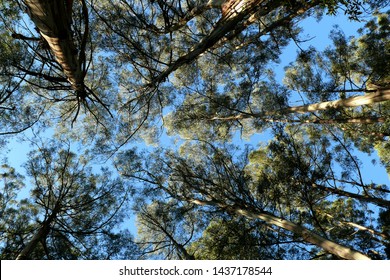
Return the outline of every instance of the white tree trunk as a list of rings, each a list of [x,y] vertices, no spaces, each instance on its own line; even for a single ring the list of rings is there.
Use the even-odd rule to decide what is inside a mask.
[[[270,213],[264,211],[262,212],[247,210],[213,201],[206,201],[194,199],[189,202],[199,205],[204,206],[215,206],[219,208],[227,209],[237,214],[237,215],[244,216],[250,219],[258,219],[262,220],[271,225],[279,227],[294,233],[303,238],[307,242],[317,246],[323,249],[328,252],[340,257],[344,259],[359,260],[369,260],[370,258],[362,253],[349,248],[344,246],[322,237],[319,235],[309,230],[302,226],[296,224],[287,220],[275,216]]]

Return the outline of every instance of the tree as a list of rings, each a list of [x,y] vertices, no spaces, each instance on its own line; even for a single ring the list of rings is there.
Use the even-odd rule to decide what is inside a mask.
[[[2,20],[0,24],[2,41],[0,45],[0,70],[1,68],[0,81],[0,135],[7,135],[20,133],[36,124],[46,107],[44,103],[40,103],[40,106],[35,106],[35,101],[32,101],[29,94],[23,94],[20,90],[22,81],[24,77],[14,65],[21,63],[30,64],[30,56],[28,51],[23,44],[16,42],[12,36],[10,30],[20,19],[20,13],[16,1],[1,1],[2,9],[0,12],[0,16]]]
[[[372,214],[364,215],[365,210],[370,214],[372,209],[389,209],[389,203],[388,197],[389,193],[388,186],[372,183],[374,182],[365,183],[367,175],[363,173],[358,159],[353,154],[353,150],[350,143],[336,138],[335,144],[332,133],[323,134],[321,129],[305,128],[309,133],[305,134],[299,129],[288,128],[288,133],[278,133],[277,139],[270,142],[268,146],[255,151],[250,156],[249,172],[260,177],[266,177],[268,182],[278,182],[288,186],[295,192],[301,192],[296,201],[301,203],[303,199],[308,202],[309,210],[305,215],[310,214],[322,232],[330,233],[338,238],[341,236],[335,226],[340,228],[342,234],[354,231],[355,246],[365,246],[370,242],[371,249],[362,247],[361,251],[377,250],[380,246],[383,253],[383,246],[387,246],[390,237],[382,230],[377,230],[376,226],[369,221]],[[295,201],[290,195],[286,202],[293,207]],[[347,235],[341,238],[351,239]],[[337,213],[336,218],[333,213]],[[305,137],[309,134],[310,138]]]
[[[195,217],[189,209],[184,208],[175,207],[176,201],[171,201],[165,204],[159,201],[155,201],[148,205],[143,204],[137,212],[138,213],[137,217],[139,238],[137,242],[145,254],[153,254],[162,255],[168,259],[176,259],[193,260],[194,256],[187,251],[186,246],[193,237],[192,235],[195,231]]]
[[[15,169],[4,163],[1,167],[1,171],[0,175],[2,180],[0,200],[0,230],[1,234],[0,245],[2,259],[4,255],[6,255],[15,250],[21,243],[21,235],[11,233],[21,228],[26,230],[26,221],[31,213],[33,209],[29,209],[22,201],[19,205],[24,211],[19,212],[14,208],[18,204],[17,197],[19,191],[25,187],[23,183],[23,177],[15,171]]]
[[[201,137],[203,132],[209,140],[210,134],[216,134],[221,137],[219,130],[230,135],[240,128],[249,135],[265,130],[277,122],[300,124],[315,123],[320,124],[333,124],[335,128],[342,129],[347,135],[349,130],[353,136],[358,134],[354,133],[358,128],[369,139],[365,140],[355,137],[354,141],[365,151],[373,147],[374,143],[383,142],[388,135],[388,106],[390,95],[388,80],[389,66],[388,51],[389,47],[388,36],[388,14],[376,14],[376,21],[372,20],[360,32],[361,37],[347,39],[340,30],[334,30],[332,35],[333,45],[329,47],[322,53],[317,52],[313,47],[306,50],[301,49],[296,61],[286,68],[285,85],[280,85],[275,79],[273,73],[269,71],[266,77],[260,80],[254,79],[250,76],[238,86],[226,88],[220,93],[217,88],[217,80],[214,75],[209,81],[210,87],[205,90],[195,89],[184,100],[168,117],[168,129],[175,133],[180,133],[184,138]],[[305,105],[299,106],[290,106],[288,97],[298,94]],[[194,135],[188,135],[186,131],[188,127],[198,126]],[[364,142],[370,141],[364,149]]]
[[[298,250],[294,250],[294,245],[299,246],[300,241],[295,241],[292,237],[287,234],[265,230],[266,224],[255,220],[250,220],[240,217],[235,218],[227,215],[224,217],[219,217],[211,220],[208,226],[203,232],[202,236],[191,244],[190,251],[193,251],[196,259],[210,260],[233,259],[231,260],[260,259],[289,259],[299,258]]]
[[[112,116],[108,107],[105,92],[110,83],[106,74],[108,66],[101,63],[101,55],[91,39],[94,34],[93,29],[96,23],[88,13],[88,9],[85,1],[75,1],[71,6],[70,1],[59,1],[24,1],[17,4],[6,4],[22,20],[18,21],[9,16],[3,18],[7,31],[5,35],[9,38],[7,46],[11,51],[20,48],[13,56],[9,56],[5,62],[2,75],[13,81],[13,85],[7,91],[6,99],[10,99],[12,106],[7,106],[14,109],[13,118],[25,119],[32,119],[29,125],[25,125],[23,129],[27,129],[36,123],[47,122],[53,123],[58,117],[60,121],[52,126],[61,127],[74,124],[82,110],[88,120],[90,116],[104,129],[104,119]],[[17,127],[16,122],[7,124],[10,128],[6,132],[20,133],[21,129],[12,129],[12,125]],[[21,110],[30,103],[29,112],[37,111],[37,113],[26,116],[26,110]],[[27,100],[21,103],[13,102],[13,96]],[[25,21],[26,11],[32,22]],[[25,93],[15,96],[18,92]]]
[[[234,1],[229,12],[223,16],[221,12],[221,1],[128,1],[107,1],[92,7],[98,18],[105,23],[101,32],[106,51],[113,54],[112,59],[122,66],[119,74],[122,90],[118,104],[121,125],[117,135],[118,149],[134,137],[135,131],[143,138],[155,143],[161,124],[165,108],[175,107],[194,94],[208,92],[223,95],[222,99],[232,94],[238,102],[244,102],[249,93],[241,90],[250,91],[250,85],[263,76],[265,65],[271,61],[277,61],[282,48],[288,44],[289,40],[297,38],[299,31],[297,22],[314,13],[322,14],[329,8],[339,4],[336,0],[329,4],[322,1],[256,1]]]
[[[389,86],[389,51],[390,47],[388,33],[389,13],[378,13],[359,31],[360,37],[347,39],[340,29],[335,29],[331,35],[334,47],[328,47],[321,56],[313,50],[301,56],[297,61],[287,72],[287,85],[305,94],[309,100],[314,101],[322,100],[337,94],[344,102],[358,97],[348,97],[352,94],[362,92],[366,93],[364,98],[371,97],[370,92],[378,91],[378,95],[385,96]],[[383,122],[370,125],[363,124],[359,125],[342,124],[338,126],[361,150],[367,152],[372,150],[374,146],[380,147],[385,144],[389,135],[388,114],[388,107],[389,101],[382,100],[377,104],[373,99],[371,105],[354,108],[346,108],[342,110],[331,110],[319,115],[320,118],[336,117],[341,118],[383,118]]]
[[[383,243],[368,244],[360,241],[367,239],[368,230],[361,231],[361,235],[351,238],[350,231],[342,233],[346,226],[351,230],[351,224],[345,223],[332,235],[338,237],[333,241],[328,234],[328,228],[334,228],[329,222],[329,215],[336,204],[329,199],[329,192],[310,186],[311,182],[316,181],[324,182],[333,171],[331,167],[331,154],[317,148],[325,149],[330,142],[317,143],[317,139],[312,142],[306,143],[301,147],[297,147],[297,143],[278,139],[270,145],[270,151],[276,151],[268,155],[269,159],[264,159],[264,166],[255,166],[262,173],[258,174],[251,172],[252,166],[246,164],[247,153],[241,161],[235,162],[236,156],[232,156],[232,147],[229,147],[230,152],[223,148],[218,148],[209,143],[189,145],[181,150],[182,156],[177,155],[174,151],[159,155],[144,167],[138,164],[131,165],[132,167],[123,167],[123,171],[126,175],[142,181],[147,191],[159,189],[163,195],[171,197],[183,203],[193,204],[204,207],[216,215],[221,212],[232,217],[243,217],[250,220],[254,219],[264,221],[269,227],[264,232],[277,228],[282,229],[287,236],[292,233],[295,241],[300,240],[306,246],[318,246],[322,251],[312,247],[312,251],[306,258],[318,257],[324,252],[340,258],[369,258],[363,254],[355,250],[348,248],[348,245],[357,246],[366,252],[370,249],[383,248]],[[351,223],[358,221],[364,227],[368,228],[364,211],[359,209],[359,204],[353,203],[350,208],[345,208],[346,216],[352,217]],[[306,159],[293,153],[305,154],[311,151],[316,151],[313,155],[308,154]],[[293,162],[286,161],[285,154],[293,159]],[[219,256],[223,258],[234,258],[234,256]],[[339,180],[333,177],[327,180]],[[275,145],[283,145],[279,149]],[[206,248],[204,252],[213,248]],[[349,177],[344,177],[347,182]],[[132,170],[132,174],[126,172]],[[385,239],[384,244],[389,241]]]
[[[388,259],[389,243],[387,211],[389,207],[388,186],[366,178],[354,147],[366,153],[377,152],[383,165],[388,169],[389,103],[389,14],[380,10],[388,1],[354,1],[187,0],[109,0],[99,1],[37,0],[15,1],[3,0],[1,9],[0,80],[0,147],[5,147],[13,134],[25,141],[25,135],[31,132],[38,138],[55,139],[29,154],[25,165],[30,184],[9,166],[3,165],[4,191],[1,195],[1,254],[3,258],[64,259],[146,258],[181,259]],[[331,46],[320,52],[313,47],[303,48],[302,23],[306,19],[337,15],[354,20],[367,18],[358,36],[347,38],[338,27],[331,34]],[[296,60],[286,67],[284,80],[279,82],[273,70],[289,43],[294,43],[298,51]],[[123,220],[132,213],[136,214],[138,234],[134,242]],[[238,136],[248,140],[260,132],[264,137],[255,149],[237,142]],[[150,144],[142,154],[131,148],[138,141]],[[92,166],[103,159],[105,169],[96,172]],[[24,183],[31,192],[26,198],[21,199]],[[165,149],[167,136],[175,140],[174,145]],[[78,152],[70,151],[74,144],[81,148]],[[299,97],[301,104],[291,103]]]
[[[82,68],[86,69],[85,60],[85,51],[86,41],[88,37],[88,18],[87,9],[85,1],[82,2],[84,12],[85,28],[81,45],[81,49],[77,52],[71,32],[71,24],[73,20],[72,9],[73,11],[73,1],[54,1],[32,0],[30,1],[25,1],[28,11],[29,16],[34,23],[40,34],[47,43],[49,47],[68,79],[73,89],[80,94],[85,91],[83,79],[85,74],[83,73]],[[79,51],[79,55],[77,58],[76,56]]]
[[[126,216],[123,210],[129,192],[119,179],[112,179],[109,170],[102,170],[100,174],[93,174],[84,157],[77,158],[68,146],[56,143],[49,147],[42,147],[38,150],[30,153],[26,166],[26,171],[32,182],[31,193],[29,197],[17,203],[6,204],[5,210],[8,214],[8,221],[3,220],[4,233],[2,258],[31,259],[100,259],[135,258],[137,253],[137,246],[133,243],[131,234],[126,230],[120,229],[120,224]],[[3,187],[7,190],[12,186],[10,182]],[[14,222],[10,223],[10,217],[14,217]]]

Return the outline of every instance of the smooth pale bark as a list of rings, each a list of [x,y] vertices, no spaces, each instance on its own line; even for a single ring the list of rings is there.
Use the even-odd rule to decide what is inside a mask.
[[[364,226],[351,222],[345,221],[335,221],[338,223],[342,225],[344,225],[348,226],[353,227],[359,230],[366,231],[372,234],[380,237],[384,239],[389,239],[389,236],[381,232],[376,231],[370,228],[368,228]],[[325,215],[329,217],[329,218],[334,219],[334,218],[332,215],[328,214]]]
[[[294,233],[303,238],[307,242],[317,246],[323,249],[328,252],[340,257],[344,259],[359,260],[370,260],[370,258],[362,253],[339,244],[334,242],[319,235],[309,230],[304,227],[279,217],[275,216],[270,213],[263,211],[262,212],[244,209],[234,206],[225,205],[222,203],[214,201],[206,201],[195,199],[193,199],[188,201],[197,205],[206,206],[212,206],[227,210],[241,216],[244,216],[250,219],[259,219],[264,221],[269,224],[279,227]]]
[[[326,124],[345,123],[366,124],[381,123],[385,122],[385,118],[380,118],[370,117],[372,118],[366,117],[361,117],[357,118],[353,118],[333,119],[317,119],[311,120],[297,121],[295,122],[308,123],[315,123]]]
[[[193,61],[208,49],[214,45],[227,33],[235,28],[237,24],[241,21],[247,16],[253,13],[258,9],[259,5],[263,0],[241,0],[236,2],[237,9],[232,9],[232,13],[229,13],[218,21],[214,29],[186,54],[180,57],[173,63],[163,72],[153,80],[153,84],[158,84],[163,81],[173,72],[183,65],[189,63]]]
[[[265,35],[269,35],[272,31],[276,29],[284,26],[288,26],[294,18],[302,15],[312,8],[319,4],[318,1],[312,1],[312,2],[299,5],[295,5],[289,9],[287,14],[266,25],[262,24],[262,30],[258,33],[257,38],[253,38],[252,40],[247,40],[240,45],[235,48],[238,49],[246,45],[250,44],[254,41],[258,40],[258,38]],[[253,24],[261,18],[264,14],[259,12],[253,14],[245,21],[236,26],[236,27],[211,48],[209,49],[215,49],[222,46],[227,42],[231,40],[240,34],[244,30],[249,26]]]
[[[335,109],[349,107],[354,107],[382,102],[390,100],[390,88],[385,88],[383,89],[379,89],[374,92],[361,96],[356,96],[348,98],[331,101],[316,103],[308,105],[291,107],[281,110],[282,113],[302,113],[313,112],[330,109]]]
[[[276,123],[293,123],[304,124],[308,123],[321,124],[336,124],[345,123],[364,124],[368,124],[381,123],[385,122],[385,118],[354,118],[332,119],[310,119],[306,120],[286,119],[279,119],[267,118],[263,117],[263,118],[258,117],[255,119],[259,119],[265,122]],[[245,117],[238,118],[238,116],[234,116],[232,117],[213,117],[211,120],[215,121],[216,120],[228,121],[237,120],[243,119]]]
[[[348,98],[311,104],[302,106],[298,106],[290,107],[275,111],[270,111],[259,114],[249,113],[242,113],[235,115],[214,117],[209,120],[238,120],[250,118],[264,118],[267,116],[279,115],[297,113],[301,113],[301,114],[320,111],[331,109],[337,109],[351,107],[356,107],[364,105],[369,105],[386,101],[390,101],[390,88],[384,88],[374,91],[376,92],[367,91],[368,94],[361,96],[356,96]],[[339,121],[345,123],[351,122],[360,123],[373,123],[373,118],[355,118],[354,121]],[[385,118],[377,118],[378,122],[383,122]],[[324,122],[319,120],[317,121],[307,121],[310,122]]]
[[[78,53],[73,40],[70,27],[71,23],[71,15],[69,12],[70,9],[66,5],[64,0],[24,0],[25,3],[28,8],[28,14],[38,29],[41,35],[47,42],[58,63],[60,64],[73,89],[77,91],[84,91],[84,85],[83,81],[84,77],[81,64],[78,57]]]
[[[227,5],[222,5],[225,9],[224,14],[216,24],[213,30],[206,36],[186,54],[180,57],[165,70],[153,80],[149,86],[154,86],[162,82],[172,73],[180,67],[193,61],[208,50],[212,48],[225,37],[228,33],[233,34],[229,36],[229,40],[233,39],[236,36],[249,25],[253,23],[258,19],[283,6],[282,1],[271,1],[262,6],[264,0],[238,0],[234,1],[228,1]],[[291,8],[292,12],[282,21],[276,20],[276,25],[271,23],[272,28],[276,28],[285,24],[294,17],[302,14],[311,8],[319,4],[320,1],[312,1],[312,2],[299,5],[299,6]],[[269,25],[263,28],[268,32],[270,31]],[[221,2],[215,1],[214,6],[218,6]],[[211,4],[213,1],[209,1]],[[237,30],[239,32],[233,32]]]

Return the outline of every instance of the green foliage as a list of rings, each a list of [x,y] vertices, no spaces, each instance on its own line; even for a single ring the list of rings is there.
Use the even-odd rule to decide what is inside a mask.
[[[27,175],[31,180],[29,197],[19,201],[15,200],[15,193],[7,195],[8,199],[4,205],[4,211],[9,215],[2,215],[3,219],[1,223],[4,228],[4,239],[0,242],[4,247],[1,253],[3,259],[15,258],[27,244],[33,240],[46,225],[49,229],[43,236],[39,237],[39,243],[35,244],[25,257],[32,259],[81,259],[134,258],[136,254],[136,246],[131,242],[132,236],[126,231],[118,231],[118,227],[126,216],[121,208],[127,199],[127,192],[122,182],[118,179],[111,178],[111,173],[107,170],[102,170],[100,175],[95,175],[87,165],[87,160],[72,153],[66,145],[57,144],[50,147],[43,147],[29,154],[29,159],[25,166]],[[17,191],[15,183],[16,178],[13,169],[3,174],[3,179],[9,181],[5,186],[4,194]],[[124,248],[111,243],[120,238],[122,246],[126,239],[128,243]]]
[[[56,38],[69,49],[74,49],[78,67],[82,68],[86,92],[75,91],[54,50],[42,36],[42,23],[35,26],[21,1],[3,1],[0,13],[0,149],[16,134],[23,140],[31,139],[36,148],[25,157],[26,179],[8,164],[0,167],[0,258],[65,259],[337,259],[342,258],[317,240],[328,240],[335,247],[352,249],[376,259],[389,258],[388,185],[368,182],[354,149],[379,155],[381,164],[390,172],[389,133],[390,42],[389,13],[381,10],[389,1],[351,1],[241,1],[241,8],[233,13],[222,13],[220,1],[144,0],[73,1],[72,19],[62,17],[69,25],[71,39]],[[348,38],[338,26],[330,34],[331,44],[321,52],[314,47],[303,48],[301,36],[306,17],[316,17],[319,21],[325,14],[365,22],[355,36]],[[293,41],[299,50],[296,60],[286,67],[283,83],[274,69],[280,67],[285,50]],[[372,99],[367,105],[351,106],[344,102],[355,95],[370,96],[375,93],[385,96],[385,100]],[[309,110],[295,104],[317,106],[336,99],[340,105],[322,110]],[[134,214],[137,218],[137,237],[134,241],[126,220]],[[48,144],[40,145],[42,139],[53,138]],[[141,144],[148,145],[144,150],[133,148]],[[105,161],[104,167],[98,171],[96,165]],[[257,147],[244,146],[247,140]]]
[[[360,37],[347,38],[339,27],[333,31],[330,37],[334,44],[321,53],[312,48],[299,54],[296,62],[289,67],[286,72],[285,83],[291,89],[304,93],[309,102],[318,102],[331,99],[337,96],[343,99],[354,95],[359,92],[364,93],[377,90],[387,90],[389,83],[390,63],[390,52],[388,23],[389,13],[376,13],[375,18],[366,23],[364,27],[359,32]],[[375,147],[386,145],[389,132],[388,114],[389,110],[389,100],[378,104],[373,103],[365,107],[347,108],[340,110],[329,110],[316,117],[321,118],[329,118],[338,119],[355,117],[362,118],[373,118],[381,117],[384,121],[370,124],[341,124],[332,126],[343,131],[344,137],[348,138],[361,150],[369,153],[373,151]],[[381,162],[387,163],[385,157]]]
[[[384,257],[386,238],[382,241],[370,237],[370,230],[373,230],[366,208],[367,197],[372,196],[372,203],[379,202],[378,194],[379,188],[373,185],[360,185],[359,168],[347,150],[341,150],[333,157],[332,144],[324,134],[321,140],[317,138],[307,139],[303,130],[290,129],[283,133],[279,132],[274,140],[268,146],[252,152],[248,158],[248,151],[241,155],[237,154],[232,147],[217,147],[207,143],[189,143],[181,148],[180,155],[172,151],[154,155],[149,164],[133,169],[133,175],[128,177],[142,182],[144,193],[149,193],[148,198],[167,196],[179,201],[191,210],[187,215],[203,213],[207,227],[202,233],[201,237],[191,236],[179,244],[187,244],[186,252],[198,259],[237,259],[330,258],[329,254],[312,246],[310,252],[298,249],[305,246],[301,237],[282,230],[276,230],[273,224],[258,220],[247,220],[238,214],[236,208],[251,212],[266,211],[305,227],[329,239],[364,252],[371,250],[379,252],[380,258]],[[160,233],[151,233],[151,223],[143,219],[142,230],[139,234],[144,244],[156,245],[154,236],[161,236],[157,240],[167,239],[171,242],[172,233],[168,233],[167,227],[152,229]],[[342,194],[339,190],[357,188],[366,193],[366,196],[347,191]],[[343,164],[342,170],[349,170],[348,174],[335,174],[335,165]],[[172,227],[180,226],[171,218],[163,222]],[[170,254],[154,246],[153,252],[157,251],[170,259]],[[197,205],[205,204],[205,209],[190,207],[195,199]],[[164,218],[165,209],[154,217]],[[183,234],[175,234],[176,238],[187,236]],[[149,207],[156,207],[154,201]],[[386,187],[381,193],[386,195]]]
[[[283,254],[286,250],[287,245],[280,244],[283,242],[279,239],[271,232],[265,232],[265,225],[261,223],[249,222],[243,219],[232,220],[228,221],[223,219],[217,219],[211,221],[207,228],[203,232],[203,236],[191,244],[189,250],[194,252],[195,258],[201,260],[236,260],[275,259],[282,259],[287,256]],[[290,242],[284,241],[285,244]]]

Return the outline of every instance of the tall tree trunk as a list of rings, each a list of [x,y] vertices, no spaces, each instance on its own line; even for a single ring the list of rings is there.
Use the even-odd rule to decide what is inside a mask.
[[[17,257],[16,260],[20,260],[29,259],[32,252],[35,250],[38,243],[44,241],[47,237],[50,232],[51,226],[57,217],[58,214],[60,210],[60,204],[58,201],[48,218],[44,221],[43,221],[42,225],[37,232],[28,243],[22,250]]]
[[[362,96],[356,96],[348,98],[335,100],[336,101],[329,101],[311,104],[309,105],[291,107],[281,110],[280,113],[304,113],[313,112],[330,109],[336,109],[350,107],[354,107],[382,102],[390,100],[390,88],[383,88],[375,91]]]
[[[26,0],[24,1],[28,8],[28,14],[38,29],[41,35],[47,42],[58,63],[59,63],[68,79],[73,89],[77,91],[84,91],[84,86],[83,80],[84,78],[81,62],[78,57],[78,52],[75,46],[72,36],[71,25],[72,19],[70,6],[72,1],[58,0]]]
[[[360,96],[356,96],[348,98],[335,100],[333,101],[328,101],[306,105],[283,108],[283,109],[275,111],[270,111],[262,113],[245,113],[245,112],[235,115],[215,117],[211,118],[211,120],[238,120],[250,118],[265,118],[266,116],[270,116],[297,113],[301,113],[301,114],[331,109],[337,109],[351,107],[356,107],[364,105],[368,105],[382,102],[390,100],[390,88],[382,88],[375,91],[376,92],[367,91],[368,94]],[[344,120],[346,121],[340,120],[340,123],[348,123],[352,122],[359,123],[373,123],[374,119],[372,118],[359,118],[352,121]],[[316,121],[308,121],[316,123],[315,122],[319,123],[326,122],[325,120],[321,121],[320,120]],[[384,118],[377,118],[377,122],[383,122]]]
[[[342,124],[346,123],[361,124],[370,124],[381,123],[385,122],[385,118],[379,117],[369,117],[347,118],[325,119],[308,119],[304,120],[294,119],[279,119],[277,118],[257,117],[255,118],[265,122],[276,123],[285,123],[306,124],[310,123],[319,124]],[[244,119],[245,117],[241,115],[225,117],[214,117],[210,119],[213,121],[219,120],[226,121],[231,121]]]
[[[379,232],[372,229],[352,222],[346,221],[337,221],[332,215],[328,214],[326,214],[326,216],[334,220],[335,220],[335,222],[341,225],[344,225],[349,227],[353,227],[359,230],[368,232],[373,235],[375,235],[382,238],[382,239],[389,240],[390,240],[390,236],[383,232]],[[381,241],[381,242],[385,244],[385,242]]]
[[[279,8],[283,5],[282,1],[270,1],[265,5],[261,5],[266,1],[262,0],[229,0],[220,7],[224,9],[221,19],[216,24],[209,34],[206,36],[186,54],[180,57],[175,61],[165,70],[152,80],[152,84],[155,85],[162,82],[173,72],[183,65],[190,63],[196,59],[202,54],[214,46],[220,41],[229,33],[234,33],[234,35],[228,37],[231,40],[240,33],[238,33],[233,31],[237,30],[240,32],[250,24],[254,23],[257,18],[267,15],[274,10]],[[276,25],[272,25],[273,29],[285,23],[292,18],[292,15],[300,15],[318,4],[319,1],[312,1],[312,2],[300,5],[292,8],[293,12],[288,17],[284,18],[282,22],[278,21]],[[209,1],[208,4],[212,6],[219,6],[221,1]],[[268,28],[266,28],[268,33],[269,32]],[[248,22],[245,21],[247,18]]]
[[[215,44],[227,33],[235,28],[235,26],[247,16],[251,14],[257,10],[262,0],[238,0],[233,6],[232,12],[228,13],[218,21],[214,29],[186,54],[180,57],[173,63],[164,71],[153,80],[153,84],[157,84],[163,81],[173,72],[183,65],[190,62],[194,61],[197,57]],[[238,9],[234,9],[235,6]]]
[[[240,207],[226,205],[222,203],[214,201],[206,201],[195,199],[189,200],[189,202],[199,205],[204,206],[211,206],[221,208],[241,216],[244,216],[250,219],[259,219],[264,221],[269,224],[279,227],[294,233],[303,238],[307,242],[317,246],[332,254],[344,259],[359,260],[369,260],[370,258],[362,253],[349,248],[334,242],[319,235],[309,230],[304,227],[264,211],[256,211],[239,208]]]

